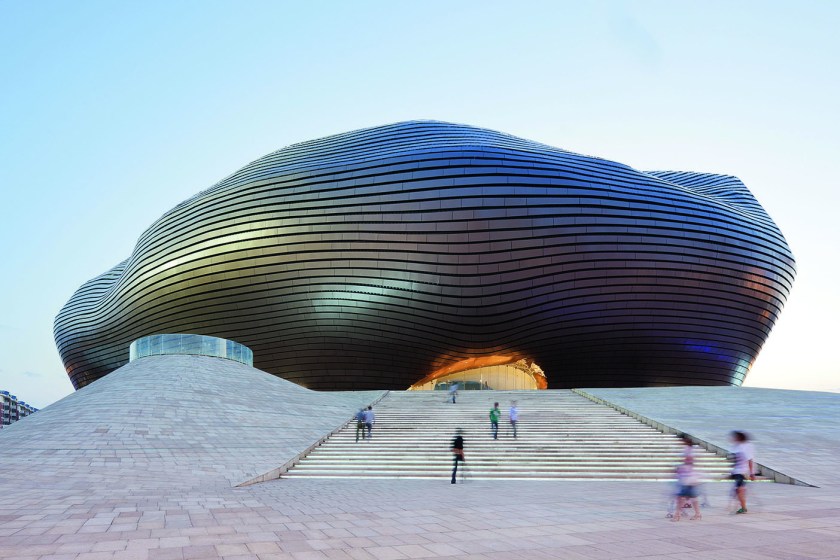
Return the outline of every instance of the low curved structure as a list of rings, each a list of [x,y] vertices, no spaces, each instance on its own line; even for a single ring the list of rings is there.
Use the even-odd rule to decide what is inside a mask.
[[[253,349],[255,366],[313,389],[404,388],[462,361],[496,356],[540,365],[550,388],[690,384],[741,384],[784,305],[795,275],[794,259],[779,229],[738,179],[730,176],[675,172],[641,172],[619,163],[577,154],[489,130],[440,122],[407,122],[351,132],[290,146],[261,158],[167,212],[142,235],[128,260],[82,286],[59,313],[54,326],[57,345],[73,384],[79,388],[128,362],[128,343],[149,333],[190,332],[234,340]]]
[[[232,360],[253,367],[253,353],[249,348],[233,341],[211,336],[175,333],[157,334],[143,337],[131,342],[129,349],[129,362],[146,357],[165,355],[185,355],[214,357]]]

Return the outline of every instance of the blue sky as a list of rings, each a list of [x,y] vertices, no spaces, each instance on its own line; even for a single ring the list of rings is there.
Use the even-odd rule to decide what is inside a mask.
[[[0,2],[0,213],[3,253],[0,281],[0,386],[41,407],[72,391],[52,340],[52,318],[79,285],[128,257],[139,234],[166,210],[260,156],[288,144],[346,130],[409,119],[438,119],[489,127],[579,152],[617,160],[640,169],[674,169],[725,173],[740,176],[780,226],[797,256],[799,274],[789,303],[749,377],[747,385],[840,391],[840,365],[832,350],[840,330],[838,193],[836,164],[840,150],[840,36],[840,3],[828,2],[416,2],[165,2],[19,1]]]

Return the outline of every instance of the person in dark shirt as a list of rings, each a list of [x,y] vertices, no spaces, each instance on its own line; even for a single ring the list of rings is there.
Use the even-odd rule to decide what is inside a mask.
[[[459,462],[464,462],[464,445],[463,432],[460,428],[456,430],[456,435],[452,441],[451,450],[453,454],[453,466],[451,484],[456,484],[456,478]]]

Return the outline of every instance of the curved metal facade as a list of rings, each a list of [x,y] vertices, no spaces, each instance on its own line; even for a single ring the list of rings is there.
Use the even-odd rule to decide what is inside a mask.
[[[142,235],[129,259],[83,285],[57,315],[54,332],[59,352],[77,389],[128,362],[130,341],[154,333],[189,332],[235,340],[253,349],[255,367],[315,389],[405,388],[434,371],[464,359],[497,356],[533,360],[545,371],[550,388],[687,384],[720,385],[741,383],[780,313],[795,276],[794,258],[780,230],[736,177],[682,172],[641,172],[620,163],[584,156],[494,131],[442,122],[406,122],[346,133],[292,145],[257,160],[169,211]]]

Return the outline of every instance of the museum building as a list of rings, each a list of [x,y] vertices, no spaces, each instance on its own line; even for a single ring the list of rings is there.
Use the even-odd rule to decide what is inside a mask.
[[[291,145],[262,157],[168,211],[142,234],[128,259],[82,285],[55,317],[55,340],[70,379],[78,389],[129,362],[131,342],[151,335],[185,333],[223,338],[251,349],[253,366],[314,390],[443,389],[456,380],[469,388],[513,389],[741,384],[784,306],[795,276],[795,262],[783,234],[741,181],[730,175],[671,171],[641,171],[617,162],[576,153],[483,128],[435,121],[411,121],[354,131]]]

